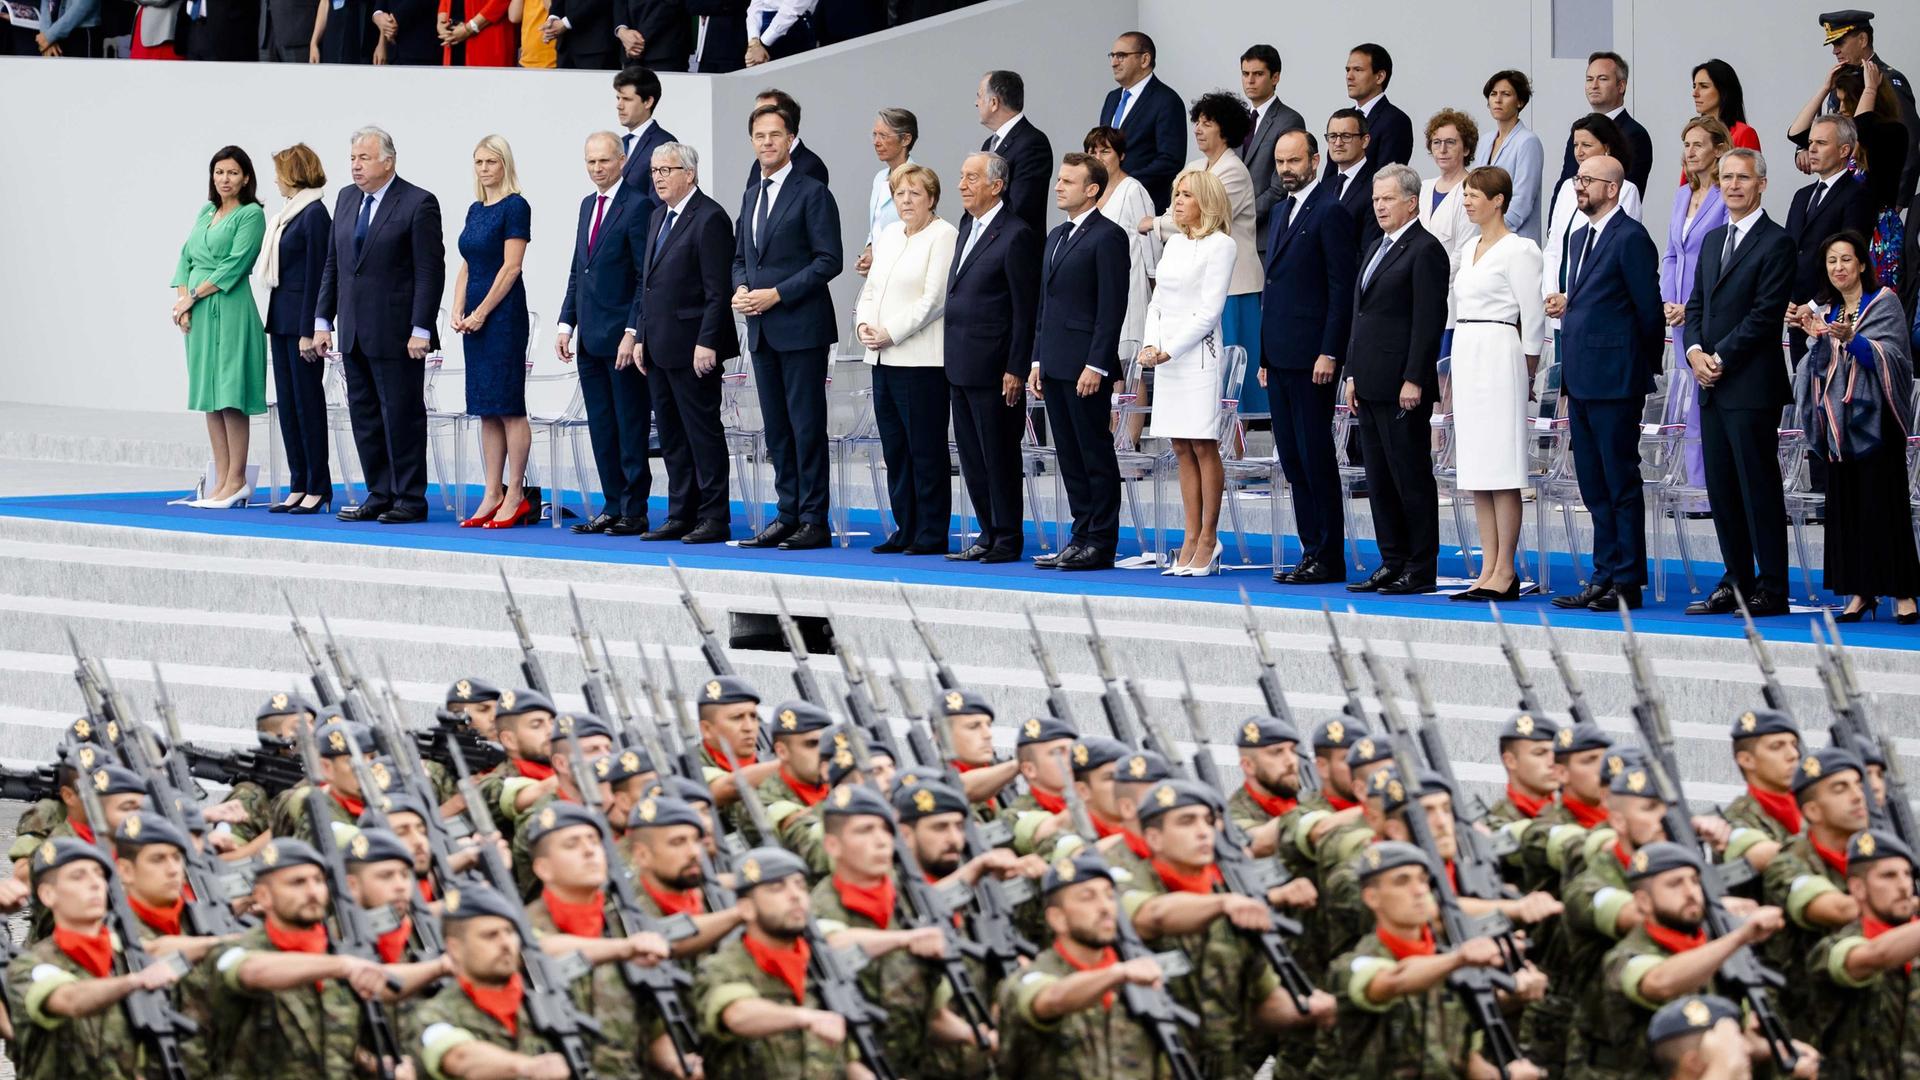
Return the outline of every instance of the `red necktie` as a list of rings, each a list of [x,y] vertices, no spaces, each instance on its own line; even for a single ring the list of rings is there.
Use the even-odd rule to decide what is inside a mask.
[[[597,238],[600,228],[608,196],[603,194],[596,196],[596,206],[595,215],[590,230],[587,247],[589,257],[597,244]]]

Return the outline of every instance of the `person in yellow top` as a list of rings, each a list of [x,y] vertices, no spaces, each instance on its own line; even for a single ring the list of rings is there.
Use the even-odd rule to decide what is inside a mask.
[[[553,69],[557,67],[557,45],[543,36],[542,29],[549,19],[550,11],[548,0],[510,0],[509,19],[520,27],[519,67]]]

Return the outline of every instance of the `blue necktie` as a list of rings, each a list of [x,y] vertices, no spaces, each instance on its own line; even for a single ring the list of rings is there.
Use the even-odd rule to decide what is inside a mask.
[[[770,194],[774,181],[770,178],[762,178],[761,189],[757,200],[754,224],[754,238],[757,251],[764,254],[767,242],[767,228]]]
[[[354,253],[357,260],[363,243],[368,235],[370,220],[375,201],[375,195],[365,193],[360,211],[357,216],[354,228]]]
[[[675,215],[674,211],[668,210],[661,229],[654,246],[651,262],[656,262],[672,228]]]
[[[1282,205],[1279,213],[1275,214],[1267,249],[1271,251],[1277,246],[1288,230],[1297,202],[1297,196],[1290,195]]]
[[[1117,127],[1121,125],[1130,97],[1130,90],[1122,88],[1116,109],[1110,121],[1111,126]]]
[[[1370,287],[1371,279],[1393,245],[1392,237],[1383,237],[1380,247],[1377,250],[1375,256],[1368,265],[1361,282],[1361,286],[1363,290]]]

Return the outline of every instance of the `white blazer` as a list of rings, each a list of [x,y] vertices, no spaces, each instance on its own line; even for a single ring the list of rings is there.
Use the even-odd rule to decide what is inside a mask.
[[[947,281],[957,241],[957,228],[947,221],[937,218],[910,237],[901,221],[886,225],[874,239],[873,261],[857,304],[856,322],[882,327],[894,342],[883,350],[866,349],[866,363],[902,367],[943,367],[943,315]]]
[[[1146,315],[1142,344],[1168,352],[1171,363],[1187,362],[1197,367],[1217,367],[1223,347],[1221,339],[1222,320],[1238,250],[1227,234],[1215,232],[1195,240],[1180,233],[1169,239],[1162,257],[1160,276]]]
[[[1248,169],[1235,152],[1227,151],[1209,167],[1204,157],[1187,161],[1183,170],[1203,170],[1211,172],[1220,180],[1227,194],[1231,211],[1229,232],[1237,247],[1229,295],[1259,294],[1263,289],[1263,278],[1255,237],[1256,208],[1252,180]],[[1169,211],[1157,218],[1158,234],[1167,241],[1181,234]]]

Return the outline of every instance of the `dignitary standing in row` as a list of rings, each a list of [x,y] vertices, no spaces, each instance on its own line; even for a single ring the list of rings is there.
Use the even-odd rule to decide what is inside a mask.
[[[326,257],[330,220],[324,205],[326,176],[318,155],[303,142],[273,155],[276,184],[286,202],[268,222],[262,247],[265,254],[262,276],[270,291],[266,325],[273,366],[278,419],[289,468],[289,493],[272,511],[310,516],[331,503],[332,493],[324,380],[326,359],[314,353],[312,340],[314,309]]]
[[[1537,136],[1519,117],[1530,101],[1533,93],[1530,81],[1524,73],[1510,69],[1495,73],[1487,81],[1482,90],[1495,126],[1488,157],[1488,164],[1505,170],[1510,178],[1514,197],[1504,216],[1510,230],[1538,246],[1543,216],[1539,203],[1543,149]]]
[[[1154,216],[1152,197],[1140,183],[1126,172],[1124,164],[1128,151],[1127,136],[1118,129],[1104,126],[1091,129],[1083,139],[1083,151],[1101,161],[1108,171],[1108,185],[1096,203],[1100,212],[1127,231],[1129,240],[1129,272],[1126,313],[1120,336],[1122,365],[1131,363],[1137,352],[1153,287],[1153,279],[1165,242],[1158,228],[1141,230],[1138,224]]]
[[[1024,116],[1024,81],[1017,72],[997,70],[984,74],[976,92],[976,113],[981,125],[990,132],[979,149],[997,154],[1008,163],[1009,176],[1003,198],[1011,212],[1023,220],[1037,237],[1045,234],[1047,211],[1052,202],[1050,194],[1054,178],[1054,160],[1049,139]]]
[[[1116,87],[1105,96],[1098,125],[1121,129],[1132,149],[1131,172],[1153,198],[1156,213],[1165,211],[1170,201],[1172,180],[1181,169],[1186,141],[1181,95],[1156,77],[1157,47],[1148,35],[1134,30],[1118,36],[1108,56]]]
[[[1274,146],[1281,134],[1305,127],[1304,117],[1277,97],[1277,88],[1282,68],[1281,56],[1271,44],[1255,44],[1243,53],[1240,60],[1241,88],[1252,111],[1253,129],[1250,137],[1239,144],[1236,151],[1248,167],[1256,195],[1255,236],[1259,254],[1264,256],[1270,215],[1272,207],[1287,196],[1278,181],[1274,166]]]
[[[892,175],[896,169],[909,162],[912,149],[918,139],[918,120],[912,112],[903,108],[885,108],[877,114],[872,133],[872,145],[881,165],[873,180],[868,205],[868,232],[862,253],[855,265],[855,271],[864,277],[870,269],[875,241],[880,231],[900,218],[892,193]]]
[[[466,377],[465,412],[480,420],[485,492],[478,510],[461,527],[506,528],[538,522],[539,498],[527,499],[524,484],[531,439],[525,396],[530,325],[522,269],[530,234],[531,207],[520,193],[511,150],[504,138],[490,134],[474,149],[475,201],[469,209],[457,246],[464,261],[457,276],[450,326],[462,335]]]

